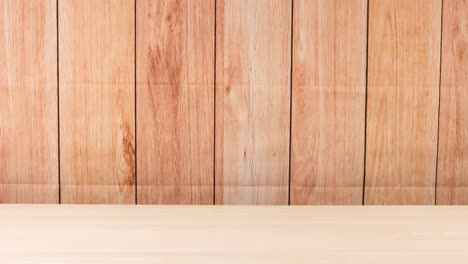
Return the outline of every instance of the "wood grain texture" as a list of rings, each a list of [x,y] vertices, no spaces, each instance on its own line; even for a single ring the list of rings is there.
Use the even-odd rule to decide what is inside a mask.
[[[82,0],[78,1],[68,0],[60,0],[59,5],[59,51],[60,123],[61,195],[63,203],[135,203],[134,102],[134,26],[134,0]]]
[[[468,204],[468,0],[445,0],[443,8],[442,51],[440,110],[439,147],[438,165],[437,192],[437,204]]]
[[[366,75],[367,0],[344,1],[340,0],[300,0],[294,2],[293,69],[291,169],[291,204],[362,204],[364,165],[364,146]]]
[[[138,203],[147,204],[213,204],[214,136],[214,28],[215,19],[214,0],[170,0],[158,1],[142,0],[137,2],[137,133]]]
[[[59,198],[58,193],[58,145],[57,110],[57,59],[56,0],[2,0],[0,4],[0,203],[57,203]]]
[[[435,187],[437,140],[439,85],[441,14],[441,0],[416,0],[412,1],[400,0],[369,0],[368,102],[367,115],[367,146],[365,204],[435,204]]]
[[[49,205],[45,206],[19,205],[0,205],[0,263],[70,264],[95,263],[105,264],[154,263],[186,264],[191,263],[216,264],[260,263],[277,264],[293,263],[298,264],[340,264],[344,263],[375,264],[394,264],[435,263],[465,264],[468,257],[468,207],[405,206],[399,207],[385,206],[216,206],[155,206]]]
[[[288,183],[290,88],[291,1],[283,0],[221,0],[217,2],[216,35],[216,144],[216,204],[288,204]]]

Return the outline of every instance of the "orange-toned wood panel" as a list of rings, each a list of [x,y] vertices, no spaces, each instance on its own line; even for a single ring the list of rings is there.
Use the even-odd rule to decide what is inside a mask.
[[[128,0],[60,0],[59,5],[59,55],[60,123],[61,195],[63,203],[134,203],[135,199],[134,106],[134,27],[134,0]]]
[[[435,204],[435,187],[438,119],[441,17],[441,0],[369,0],[368,100],[367,117],[367,140],[365,204]]]
[[[367,0],[346,1],[336,0],[296,0],[294,4],[292,119],[291,172],[291,204],[362,204],[364,165],[364,149],[366,74]]]
[[[291,1],[287,0],[217,0],[216,37],[216,176],[216,204],[288,204],[288,179],[290,104]]]
[[[451,204],[455,204],[468,205],[468,1],[464,0],[444,0],[443,12],[442,49],[440,115],[439,142],[439,150],[437,186],[437,203],[446,205]]]
[[[215,4],[214,0],[167,0],[161,1],[139,0],[137,5],[137,135],[138,203],[147,204],[213,204],[214,162],[214,42]]]
[[[0,4],[0,177],[0,203],[57,203],[59,199],[58,186],[58,150],[57,105],[57,53],[56,0],[2,0]]]

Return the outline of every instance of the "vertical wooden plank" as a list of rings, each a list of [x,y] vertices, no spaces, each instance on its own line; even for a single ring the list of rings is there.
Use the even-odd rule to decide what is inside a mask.
[[[58,157],[57,100],[57,59],[56,0],[2,0],[0,4],[0,177],[0,203],[58,203]]]
[[[362,204],[364,165],[364,146],[366,71],[367,11],[367,0],[344,1],[340,0],[298,0],[294,2],[293,67],[292,120],[291,171],[291,204]]]
[[[135,203],[134,110],[134,0],[128,0],[60,0],[59,5],[59,69],[60,103],[61,183],[62,203]]]
[[[441,16],[441,0],[369,0],[369,28],[367,137],[366,179],[365,204],[434,204],[435,190],[438,113]]]
[[[216,83],[216,204],[288,204],[289,122],[290,106],[290,64],[291,22],[291,0],[221,0],[217,2]]]
[[[161,1],[139,0],[137,4],[137,136],[138,150],[138,203],[147,204],[213,204],[213,189],[214,115],[214,4],[214,0],[165,0]]]
[[[437,184],[437,204],[457,204],[468,205],[468,1],[464,0],[445,0],[443,8],[442,50],[440,114],[438,171]]]

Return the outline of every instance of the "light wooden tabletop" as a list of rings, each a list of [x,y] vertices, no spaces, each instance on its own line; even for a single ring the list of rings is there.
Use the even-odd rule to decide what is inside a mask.
[[[211,206],[199,207],[177,206],[103,206],[75,205],[0,205],[0,263],[361,263],[468,263],[468,207],[277,207]]]

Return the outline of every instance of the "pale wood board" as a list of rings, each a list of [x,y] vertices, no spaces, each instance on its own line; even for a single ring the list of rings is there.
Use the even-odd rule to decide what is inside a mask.
[[[435,204],[435,194],[439,87],[441,18],[441,0],[369,0],[368,84],[366,168],[365,204]]]
[[[440,103],[439,153],[438,160],[437,195],[437,204],[468,204],[468,1],[464,0],[445,0],[443,8],[442,53]]]
[[[410,263],[465,263],[468,258],[468,207],[374,207],[336,206],[332,207],[236,206],[207,206],[203,207],[171,206],[37,205],[1,205],[0,210],[0,262],[5,263],[217,263]]]
[[[134,27],[134,0],[82,0],[78,1],[60,0],[59,5],[59,75],[61,190],[62,203],[135,203],[135,198],[134,107]]]
[[[292,131],[291,158],[291,204],[362,204],[364,165],[364,153],[366,73],[367,9],[367,0],[350,1],[334,0],[321,0],[315,1],[299,0],[294,2],[293,43]]]
[[[221,0],[217,2],[216,23],[216,126],[215,139],[216,145],[215,183],[216,204],[288,204],[289,135],[290,115],[291,1],[283,0]]]
[[[156,1],[142,0],[137,2],[137,136],[138,204],[213,204],[214,158],[214,35],[215,4],[214,0],[188,0],[178,1],[172,0]]]
[[[58,138],[57,105],[57,42],[56,19],[56,0],[2,0],[0,4],[0,203],[57,203],[59,198],[58,193]]]

